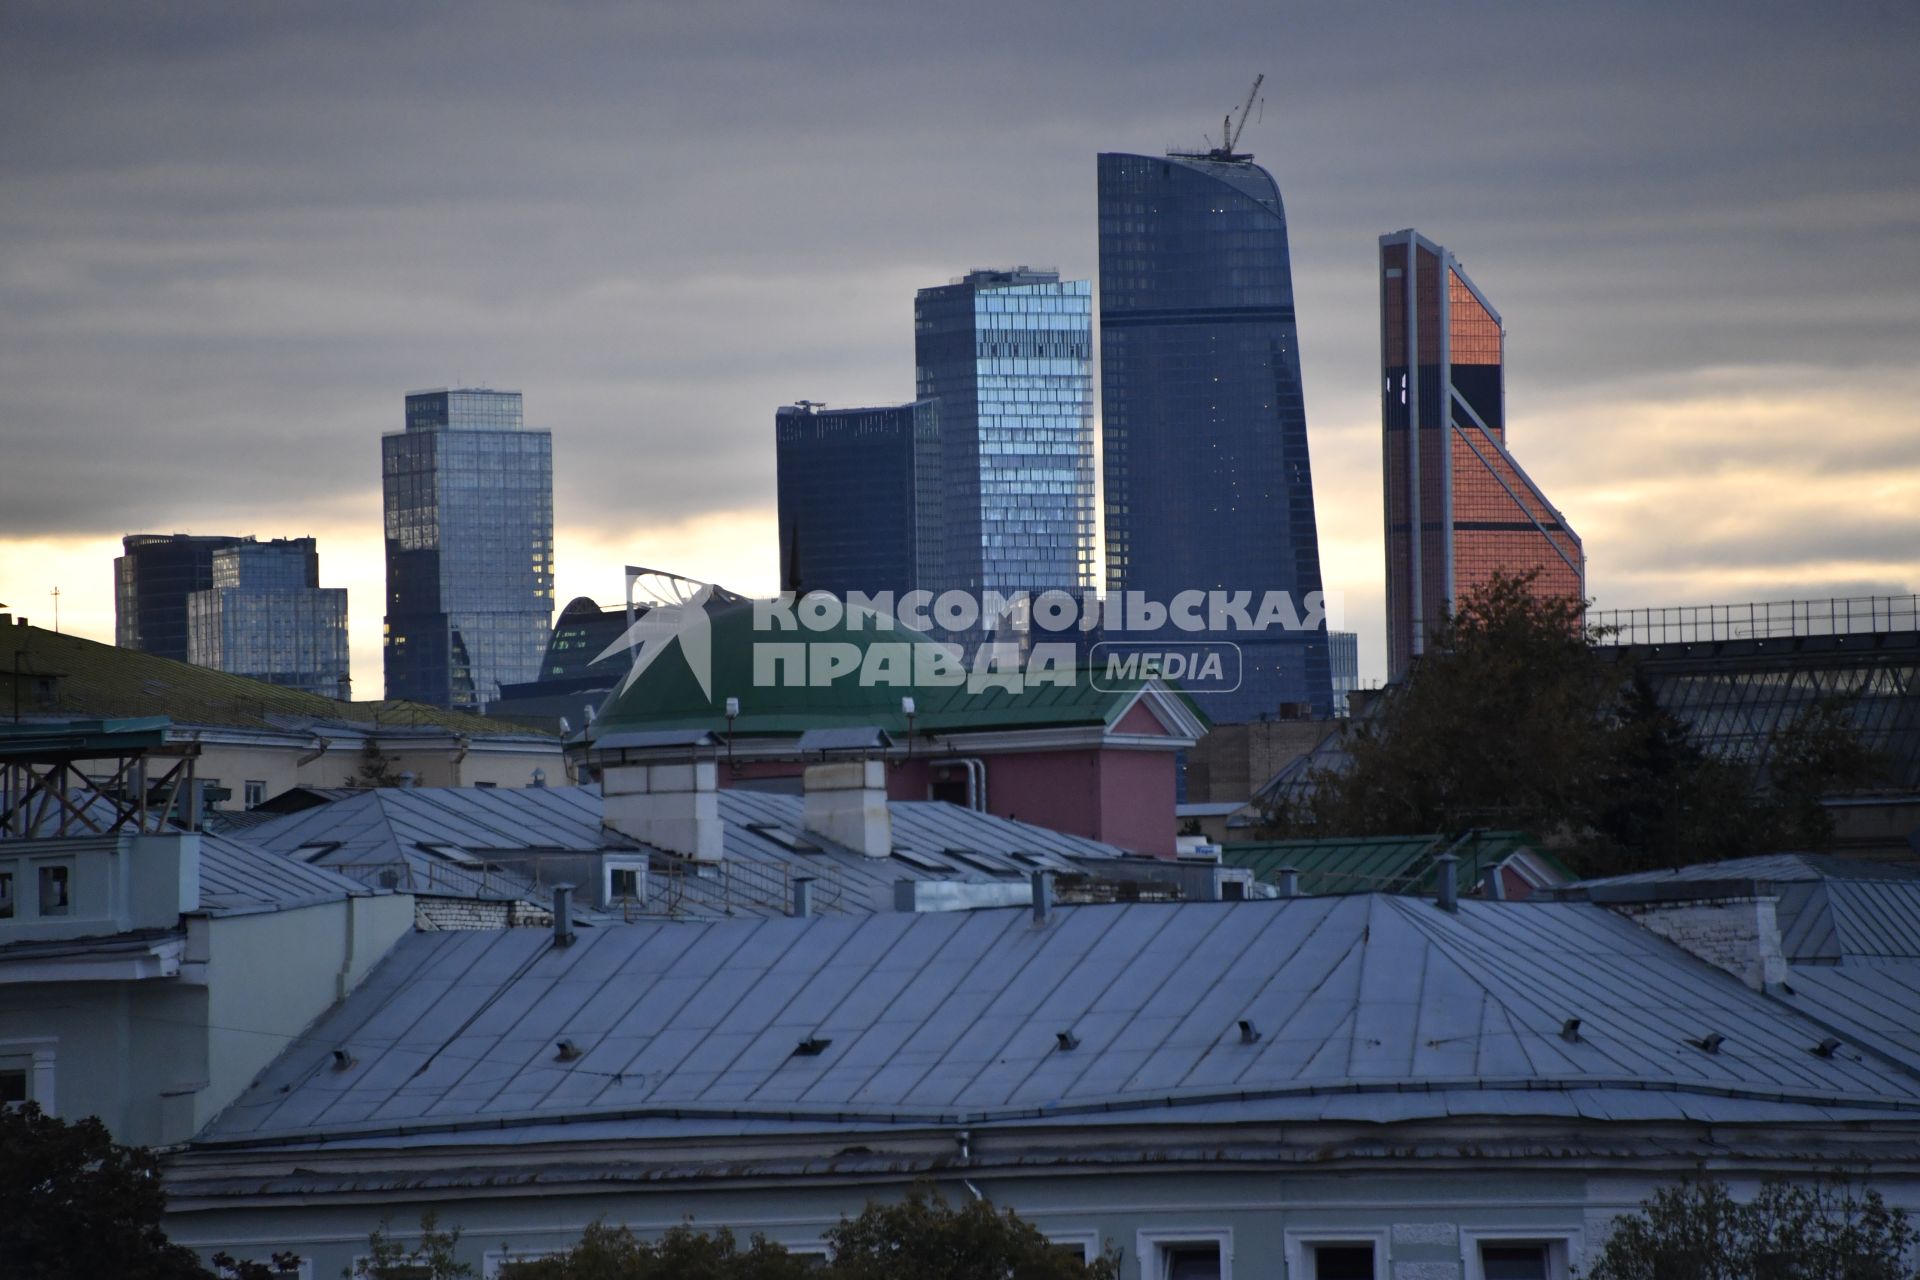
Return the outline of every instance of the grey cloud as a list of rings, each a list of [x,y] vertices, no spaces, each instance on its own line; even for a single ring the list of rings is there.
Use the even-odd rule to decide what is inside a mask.
[[[0,19],[0,183],[0,439],[0,534],[240,523],[257,508],[363,498],[376,481],[376,435],[398,427],[401,392],[462,378],[522,388],[532,420],[554,428],[561,519],[607,528],[772,503],[771,410],[800,395],[845,404],[911,395],[911,291],[977,265],[1031,261],[1094,275],[1093,152],[1196,142],[1263,68],[1265,105],[1248,138],[1281,179],[1291,219],[1316,458],[1373,453],[1374,236],[1412,223],[1457,249],[1513,328],[1515,402],[1596,401],[1622,374],[1732,363],[1898,364],[1917,348],[1920,159],[1908,55],[1920,26],[1911,7],[1755,5],[1212,6],[791,4],[741,5],[10,7]]]

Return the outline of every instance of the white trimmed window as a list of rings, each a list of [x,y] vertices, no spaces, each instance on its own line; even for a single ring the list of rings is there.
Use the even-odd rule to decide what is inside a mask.
[[[49,1036],[24,1039],[0,1039],[0,1107],[19,1107],[30,1101],[36,1103],[47,1115],[57,1114],[55,1103],[55,1065],[57,1040]]]
[[[1224,1228],[1198,1228],[1190,1229],[1141,1230],[1137,1236],[1137,1253],[1140,1263],[1142,1280],[1231,1280],[1232,1270],[1231,1230]]]
[[[1288,1232],[1286,1237],[1287,1273],[1291,1280],[1388,1280],[1385,1231],[1346,1231],[1333,1229],[1325,1231]]]
[[[1479,1230],[1462,1229],[1462,1247],[1466,1280],[1570,1280],[1577,1242],[1572,1235],[1521,1229]]]

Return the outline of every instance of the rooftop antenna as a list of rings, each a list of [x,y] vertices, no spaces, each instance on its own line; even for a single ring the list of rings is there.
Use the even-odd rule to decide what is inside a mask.
[[[57,635],[60,631],[59,620],[59,598],[61,594],[60,590],[56,585],[50,593],[53,601],[54,617],[54,629]]]

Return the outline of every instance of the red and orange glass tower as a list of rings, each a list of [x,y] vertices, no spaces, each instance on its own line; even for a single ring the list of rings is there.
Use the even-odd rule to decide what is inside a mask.
[[[1499,571],[1513,576],[1536,570],[1535,591],[1562,598],[1585,599],[1584,554],[1580,538],[1506,449],[1504,412],[1504,333],[1499,315],[1447,250],[1410,229],[1380,237],[1388,652],[1390,679],[1399,680],[1461,598]]]

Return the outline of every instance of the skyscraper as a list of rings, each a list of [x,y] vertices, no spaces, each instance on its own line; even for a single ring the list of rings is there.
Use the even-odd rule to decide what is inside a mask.
[[[524,427],[521,393],[480,389],[443,389],[406,395],[406,430],[382,436],[387,585],[385,656],[386,695],[445,707],[480,708],[498,696],[499,685],[536,679],[552,616],[554,595],[551,433]]]
[[[975,270],[952,284],[919,290],[915,303],[916,394],[937,404],[946,533],[938,580],[921,583],[926,589],[1011,594],[1092,586],[1093,466],[1090,287],[1086,281],[1061,281],[1056,272],[1017,267],[1007,270]]]
[[[1389,679],[1399,680],[1460,599],[1501,571],[1510,576],[1533,572],[1536,593],[1578,601],[1585,599],[1584,556],[1581,540],[1507,450],[1504,405],[1504,332],[1500,316],[1447,250],[1410,229],[1380,237],[1387,599]]]
[[[1285,216],[1277,184],[1249,155],[1218,151],[1202,155],[1101,154],[1098,159],[1099,247],[1107,593],[1136,592],[1164,606],[1181,591],[1251,592],[1256,605],[1267,592],[1287,592],[1303,622],[1316,618],[1309,600],[1322,586]],[[1182,637],[1235,643],[1241,651],[1241,684],[1232,692],[1200,692],[1200,706],[1218,722],[1253,720],[1295,703],[1323,716],[1332,712],[1326,629],[1318,626],[1209,633]]]
[[[335,698],[349,698],[348,593],[344,588],[320,588],[316,540],[309,537],[260,543],[248,538],[212,552],[212,585],[187,597],[190,662]]]
[[[116,646],[184,662],[189,660],[188,596],[213,585],[213,557],[216,552],[240,542],[239,537],[148,534],[139,534],[123,537],[124,554],[115,560]]]
[[[777,488],[782,590],[826,591],[842,597],[852,591],[905,593],[938,580],[945,535],[938,421],[933,401],[923,400],[900,406],[832,409],[808,401],[776,410]]]

